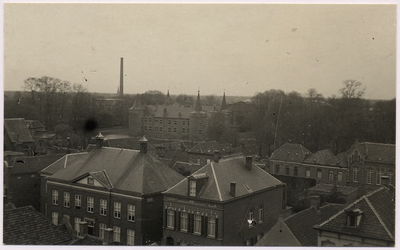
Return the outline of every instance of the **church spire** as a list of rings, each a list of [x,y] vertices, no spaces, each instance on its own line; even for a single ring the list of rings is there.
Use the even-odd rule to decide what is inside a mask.
[[[142,103],[141,105],[139,94],[137,94],[136,98],[132,107],[130,108],[133,109],[141,109],[142,107]]]
[[[170,96],[169,91],[168,89],[167,94],[165,102],[165,105],[171,105],[172,103],[172,98]]]
[[[226,100],[225,93],[224,91],[222,103],[220,109],[220,110],[224,110],[227,109],[227,105]]]
[[[202,109],[200,99],[200,92],[198,89],[198,94],[194,109],[196,111],[202,111]]]

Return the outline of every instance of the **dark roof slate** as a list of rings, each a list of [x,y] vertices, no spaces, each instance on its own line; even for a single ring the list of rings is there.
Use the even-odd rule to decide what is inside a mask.
[[[183,176],[168,167],[155,157],[147,153],[141,153],[137,150],[133,150],[104,147],[100,149],[97,148],[89,152],[71,155],[67,155],[60,160],[54,163],[42,172],[53,173],[52,178],[68,181],[74,180],[88,173],[100,171],[104,171],[109,180],[110,184],[116,189],[146,194],[163,191],[182,180]]]
[[[285,144],[272,153],[270,158],[271,160],[275,160],[293,162],[297,162],[301,163],[302,162],[313,153],[310,151],[302,145],[300,144],[285,143]]]
[[[382,187],[364,196],[352,203],[329,219],[316,227],[317,229],[337,232],[344,234],[356,235],[362,237],[372,238],[390,241],[394,241],[395,229],[394,225],[395,217],[395,212],[394,191],[386,187]],[[346,222],[347,216],[346,211],[353,210],[356,209],[360,209],[363,213],[359,227],[352,227],[346,226]]]
[[[24,118],[11,118],[9,119],[4,119],[4,129],[9,138],[12,142],[18,142],[16,141],[23,142],[32,142],[34,141],[28,129]]]
[[[4,211],[3,232],[3,243],[9,245],[67,245],[72,239],[65,225],[56,226],[46,219],[43,214],[37,211],[31,206],[28,206]]]
[[[395,162],[395,145],[393,144],[371,143],[373,142],[355,142],[351,148],[348,152],[350,153],[354,151],[355,149],[359,149],[364,156],[366,161],[370,161],[388,163],[394,164]]]
[[[318,246],[317,237],[317,231],[313,227],[318,224],[319,224],[328,219],[339,211],[344,208],[345,205],[337,204],[329,204],[321,207],[319,211],[314,207],[309,208],[293,215],[289,217],[284,220],[285,223],[302,246]]]
[[[54,155],[33,156],[29,157],[18,157],[15,159],[11,173],[16,174],[23,173],[27,173],[38,172],[45,168],[59,159],[65,155],[63,154],[58,154]]]
[[[247,195],[250,193],[259,191],[283,184],[281,182],[269,174],[253,164],[251,171],[246,168],[245,163],[245,157],[238,157],[236,158],[222,159],[218,162],[211,162],[192,174],[192,176],[203,175],[207,176],[207,180],[198,195],[197,198],[220,201],[226,201],[235,198],[230,195],[230,183],[235,182],[236,184],[236,197]],[[163,193],[172,194],[187,196],[188,178],[184,178],[181,182]]]

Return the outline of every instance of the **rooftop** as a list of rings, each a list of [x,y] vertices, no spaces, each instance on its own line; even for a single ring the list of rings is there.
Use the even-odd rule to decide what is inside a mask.
[[[272,153],[270,158],[271,160],[275,160],[293,162],[297,162],[301,163],[302,162],[313,153],[310,151],[302,145],[300,144],[285,143],[284,145],[283,145]]]

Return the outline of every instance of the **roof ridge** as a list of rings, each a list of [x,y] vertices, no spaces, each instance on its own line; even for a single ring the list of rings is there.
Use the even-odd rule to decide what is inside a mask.
[[[215,173],[214,167],[212,161],[210,164],[214,177],[218,193],[220,201],[222,201],[222,198],[221,193],[219,187],[219,185],[216,174]]]
[[[387,233],[389,234],[390,238],[394,240],[394,238],[390,231],[389,230],[379,214],[376,210],[372,203],[369,200],[367,196],[365,199],[367,203],[370,207],[381,224],[384,228]]]
[[[66,158],[67,155],[64,155],[64,156],[52,163],[48,166],[42,169],[41,172],[45,172],[45,170],[49,168],[53,165],[57,163],[57,162],[62,160],[62,159]]]
[[[357,200],[347,206],[338,212],[327,220],[322,223],[316,226],[321,227],[331,221],[335,218],[337,217],[349,208],[360,202],[362,200],[383,189],[383,187],[377,189],[372,192],[361,197]]]

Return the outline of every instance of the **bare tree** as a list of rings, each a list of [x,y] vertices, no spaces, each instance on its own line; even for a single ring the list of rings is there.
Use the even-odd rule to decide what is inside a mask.
[[[342,84],[345,86],[338,91],[342,94],[342,98],[351,99],[357,98],[361,98],[364,94],[366,89],[365,87],[363,88],[361,82],[354,80],[346,80],[342,82],[344,83]]]

